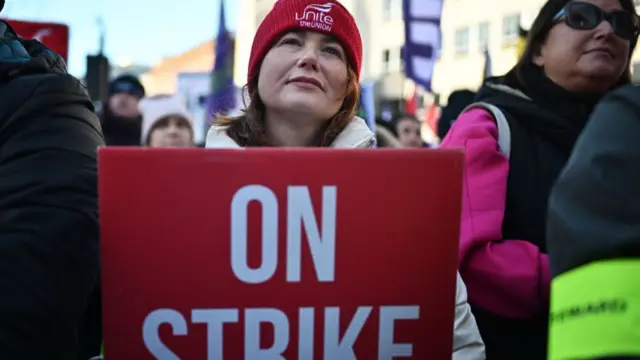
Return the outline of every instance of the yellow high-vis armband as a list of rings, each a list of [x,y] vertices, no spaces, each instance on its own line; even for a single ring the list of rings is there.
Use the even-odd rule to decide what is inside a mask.
[[[618,259],[601,261],[585,265],[553,278],[551,289],[551,304],[548,360],[557,360],[595,359],[613,356],[640,356],[640,258],[638,259]]]

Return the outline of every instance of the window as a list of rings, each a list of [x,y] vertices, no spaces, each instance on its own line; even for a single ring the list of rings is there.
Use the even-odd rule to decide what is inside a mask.
[[[390,55],[390,50],[387,49],[383,51],[383,71],[388,72],[389,70],[389,65],[391,54]]]
[[[403,49],[404,48],[400,47],[393,50],[392,54],[395,53],[395,57],[392,57],[391,66],[391,70],[403,71],[404,67],[404,62]]]
[[[469,28],[461,28],[456,30],[455,35],[455,55],[464,55],[468,54],[469,50]]]
[[[402,0],[383,0],[383,19],[386,21],[400,19],[402,18]]]
[[[484,52],[489,46],[489,24],[488,22],[484,22],[479,24],[478,29],[478,41],[479,51]]]
[[[397,49],[387,49],[383,51],[383,72],[389,72],[398,71],[402,69],[402,48]]]
[[[504,17],[503,22],[503,42],[509,45],[515,43],[519,35],[520,23],[520,14],[512,14]]]

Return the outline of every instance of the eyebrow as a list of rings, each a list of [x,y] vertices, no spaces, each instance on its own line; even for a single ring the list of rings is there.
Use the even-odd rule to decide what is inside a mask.
[[[322,34],[323,38],[322,42],[326,44],[332,44],[341,45],[340,41],[335,37],[330,35],[324,34]],[[306,37],[308,32],[307,30],[299,29],[295,29],[284,35],[283,37],[289,34],[294,34],[299,36]]]

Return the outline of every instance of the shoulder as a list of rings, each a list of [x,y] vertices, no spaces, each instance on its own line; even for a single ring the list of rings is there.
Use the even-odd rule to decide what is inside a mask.
[[[240,149],[241,147],[227,134],[228,126],[213,125],[208,131],[206,137],[205,148],[229,148]]]
[[[91,139],[91,144],[103,144],[100,124],[86,90],[79,80],[69,74],[46,73],[42,74],[23,75],[12,80],[0,87],[0,129],[10,131],[10,135],[14,136],[19,132],[24,133],[28,132],[34,136],[41,136],[46,132],[50,133],[48,138],[42,140],[48,143],[53,140],[49,140],[58,134],[69,140],[77,136],[85,145],[89,144],[84,140]],[[59,146],[73,146],[70,144],[59,144]]]
[[[497,142],[498,131],[496,121],[487,110],[479,108],[474,108],[462,113],[453,124],[448,134],[442,142],[441,147],[452,147],[463,146],[466,141],[470,139],[493,138]]]
[[[589,120],[576,144],[567,168],[577,166],[592,170],[600,167],[612,169],[616,168],[634,172],[637,177],[640,172],[635,171],[637,163],[640,159],[640,143],[637,139],[640,128],[640,87],[630,85],[616,89],[604,97],[596,107],[592,113]],[[621,167],[622,162],[626,162],[629,167]]]
[[[609,113],[612,115],[623,115],[623,121],[628,121],[636,123],[640,123],[640,86],[632,85],[626,85],[610,92],[598,103],[591,117],[591,122],[605,121],[609,120],[602,114]]]
[[[0,97],[4,111],[13,111],[30,106],[54,106],[69,103],[75,103],[87,107],[92,113],[95,109],[86,89],[80,81],[71,75],[55,73],[43,73],[39,74],[23,75],[13,79],[0,88]]]
[[[59,95],[75,96],[90,101],[90,98],[84,85],[78,79],[71,75],[58,73],[44,73],[42,74],[23,75],[11,81],[7,85],[8,88],[20,88],[24,92],[29,92],[35,95],[45,95],[55,91]]]
[[[334,148],[373,148],[377,147],[375,134],[369,128],[364,119],[354,116],[340,134],[336,138],[330,146]]]

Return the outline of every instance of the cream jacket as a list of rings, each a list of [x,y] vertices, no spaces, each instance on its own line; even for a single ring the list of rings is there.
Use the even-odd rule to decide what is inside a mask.
[[[339,134],[330,147],[337,148],[372,148],[376,147],[376,143],[375,134],[372,133],[364,120],[358,117],[354,117],[344,130]],[[242,148],[226,135],[226,127],[222,127],[213,125],[207,133],[205,148],[210,148]]]

